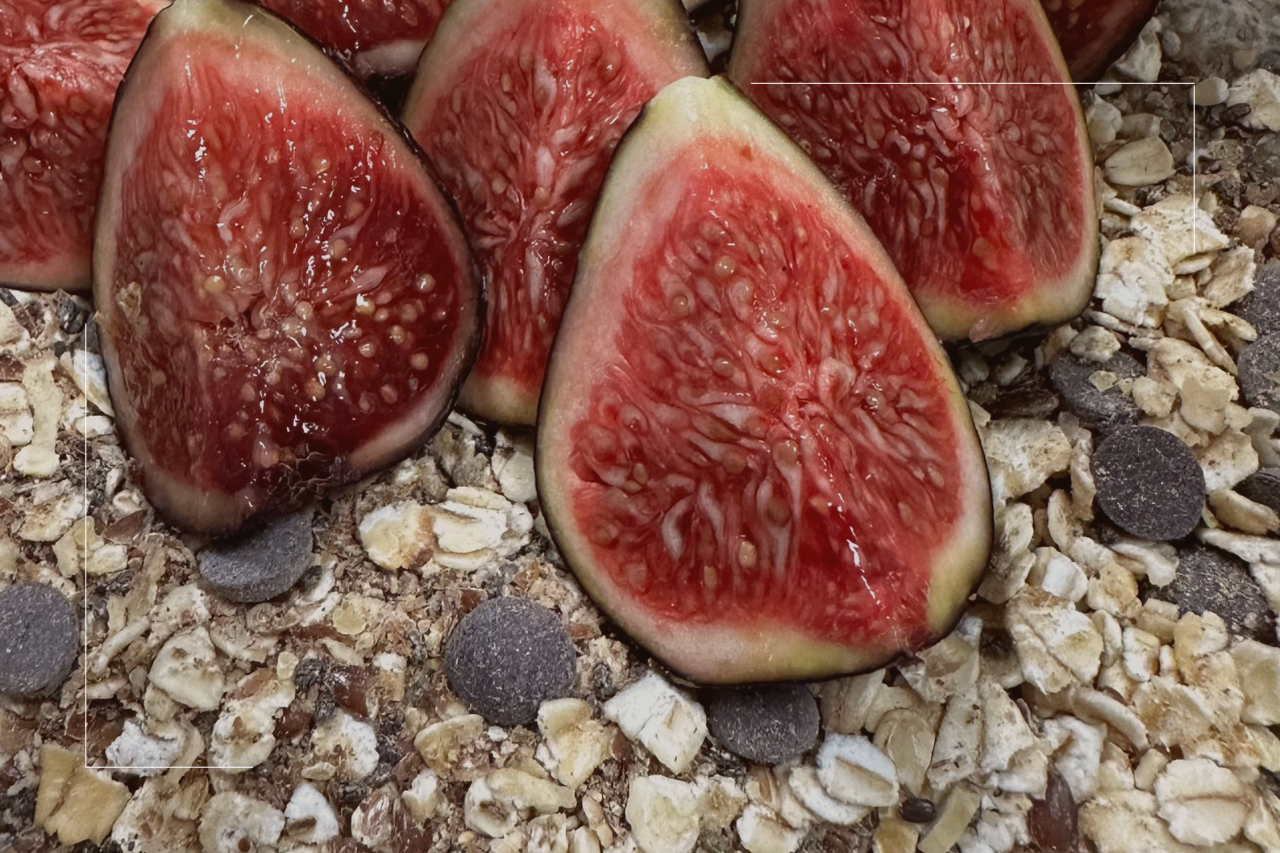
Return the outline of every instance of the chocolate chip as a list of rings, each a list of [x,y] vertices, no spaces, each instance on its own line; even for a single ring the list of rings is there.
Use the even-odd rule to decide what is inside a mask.
[[[1237,360],[1241,395],[1248,405],[1267,408],[1280,413],[1280,332],[1259,337],[1242,350]]]
[[[1275,620],[1264,594],[1251,575],[1247,563],[1235,556],[1208,546],[1196,544],[1178,550],[1179,564],[1174,581],[1164,588],[1153,588],[1150,594],[1154,597],[1175,603],[1181,612],[1191,612],[1202,615],[1206,612],[1216,613],[1222,618],[1233,635],[1247,637],[1271,644],[1275,643]]]
[[[1034,799],[1028,815],[1028,828],[1033,841],[1046,853],[1074,853],[1078,848],[1079,839],[1078,824],[1078,809],[1068,785],[1056,771],[1050,771],[1044,799]]]
[[[445,648],[445,669],[450,686],[466,704],[490,722],[499,725],[526,725],[533,722],[541,702],[566,695],[573,683],[575,672],[575,651],[561,620],[553,611],[526,599],[504,597],[484,601],[464,617],[450,636]]]
[[[936,814],[936,808],[933,801],[925,798],[915,797],[908,797],[900,804],[899,813],[903,820],[914,823],[927,823],[933,820]]]
[[[48,694],[64,682],[74,667],[81,649],[75,609],[65,596],[47,584],[23,582],[12,585],[0,591],[0,694],[15,697],[30,697]]]
[[[1077,416],[1086,427],[1101,432],[1106,432],[1118,426],[1135,423],[1141,415],[1140,408],[1116,385],[1102,392],[1090,378],[1099,371],[1111,372],[1122,378],[1132,379],[1145,375],[1145,370],[1139,362],[1125,353],[1115,353],[1105,364],[1080,360],[1069,353],[1062,353],[1049,364],[1049,381],[1061,396],[1064,407]]]
[[[1236,491],[1243,496],[1251,500],[1269,507],[1280,513],[1280,468],[1263,468],[1248,477],[1236,486]]]
[[[808,689],[798,684],[772,684],[759,686],[716,690],[711,693],[708,704],[708,721],[712,733],[724,748],[748,760],[764,764],[776,764],[797,757],[811,749],[818,735],[820,721],[816,701]]]
[[[1231,310],[1252,325],[1260,336],[1269,335],[1280,331],[1280,260],[1273,259],[1261,265],[1257,270],[1254,290],[1237,302]]]
[[[1178,539],[1189,535],[1200,521],[1204,502],[1205,482],[1202,470],[1194,455],[1184,442],[1170,432],[1147,426],[1123,426],[1116,429],[1097,446],[1093,459],[1093,471],[1097,487],[1097,501],[1102,510],[1112,522],[1133,536],[1160,541]]]
[[[269,600],[289,590],[311,566],[313,554],[312,509],[308,508],[276,520],[266,526],[232,538],[213,542],[198,554],[199,572],[220,596],[236,602],[255,603]]]

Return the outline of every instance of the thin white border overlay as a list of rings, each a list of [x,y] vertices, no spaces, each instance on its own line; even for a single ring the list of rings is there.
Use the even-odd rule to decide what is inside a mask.
[[[82,737],[83,759],[85,769],[127,772],[144,771],[193,770],[248,771],[252,766],[236,766],[216,767],[208,764],[184,766],[176,765],[161,766],[145,765],[124,766],[108,764],[93,766],[88,763],[88,723],[89,701],[88,694],[90,661],[88,651],[88,537],[86,537],[82,562],[83,585],[82,590],[84,625],[82,629],[83,649],[82,668],[84,679],[83,707],[82,711],[84,728]],[[755,86],[778,86],[799,85],[822,86],[923,86],[933,85],[954,86],[1059,86],[1092,87],[1100,85],[1137,86],[1157,87],[1164,86],[1194,87],[1196,82],[1137,82],[1099,81],[1082,83],[1005,81],[986,83],[963,81],[922,81],[845,82],[835,81],[812,82],[782,81],[774,82],[764,81],[749,84]],[[1193,255],[1197,249],[1194,216],[1198,206],[1197,186],[1198,176],[1197,119],[1196,106],[1192,105],[1191,142],[1192,190],[1191,223]],[[88,436],[86,432],[83,436],[83,478],[85,518],[89,519],[88,472]],[[82,364],[82,387],[88,388],[87,359]],[[94,322],[92,308],[87,323]]]

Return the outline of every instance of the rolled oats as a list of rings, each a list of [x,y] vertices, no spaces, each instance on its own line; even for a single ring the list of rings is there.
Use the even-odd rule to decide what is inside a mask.
[[[544,702],[538,712],[538,727],[545,740],[547,748],[548,768],[559,782],[571,789],[576,789],[610,756],[615,730],[593,719],[590,705],[581,699],[565,698]]]
[[[379,759],[377,736],[372,726],[341,709],[337,709],[326,719],[316,724],[312,732],[312,753],[320,761],[330,764],[335,768],[339,778],[347,780],[359,780],[368,776],[376,769]]]
[[[1244,695],[1245,704],[1240,717],[1245,723],[1269,726],[1280,724],[1280,649],[1252,640],[1243,640],[1230,649],[1239,677],[1239,685]]]
[[[639,776],[632,780],[627,798],[626,817],[636,843],[643,853],[691,853],[695,847],[700,829],[697,798],[693,785],[663,776]]]
[[[105,840],[130,797],[128,789],[122,784],[111,779],[106,772],[86,768],[80,756],[51,744],[45,744],[40,751],[40,766],[41,774],[34,815],[37,824],[65,845],[74,845],[87,840],[99,845]]]
[[[899,794],[897,773],[892,759],[864,737],[834,734],[825,739],[817,754],[818,779],[827,793],[844,802],[867,807],[887,807],[897,804]]]
[[[275,849],[286,824],[285,814],[259,799],[234,792],[222,792],[211,797],[202,810],[199,825],[199,839],[205,853],[260,853]]]
[[[1070,607],[1058,603],[1060,599],[1032,587],[1026,587],[1010,601],[1007,610],[1007,626],[1016,646],[1025,678],[1044,693],[1054,693],[1080,682],[1090,683],[1097,674],[1103,649],[1102,637],[1088,616]]]
[[[156,655],[149,674],[150,681],[173,699],[189,707],[204,711],[218,710],[225,687],[223,669],[207,630],[202,626],[170,637]]]
[[[786,785],[790,792],[801,805],[818,819],[841,825],[853,825],[858,823],[871,812],[868,807],[848,803],[834,797],[829,793],[819,779],[817,770],[811,766],[803,765],[790,769],[786,776]]]
[[[933,723],[922,711],[912,708],[901,708],[886,712],[881,718],[875,732],[874,743],[891,761],[896,771],[898,781],[911,792],[918,795],[924,792],[926,775],[931,765],[935,744],[935,732]]]
[[[861,675],[831,680],[822,685],[820,695],[820,713],[823,726],[827,731],[843,734],[855,734],[865,726],[874,731],[874,726],[867,724],[870,711],[884,683],[885,671],[881,669]]]
[[[881,818],[872,841],[872,853],[913,853],[916,849],[920,834],[919,827],[897,817],[887,816]]]
[[[304,844],[323,844],[337,837],[340,831],[338,818],[330,803],[320,791],[309,783],[303,782],[297,786],[284,810],[285,822],[283,834],[292,841]]]
[[[1060,428],[1049,422],[1027,419],[992,420],[981,432],[984,450],[992,478],[992,487],[997,506],[1001,506],[1006,499],[1019,497],[1040,487],[1053,475],[1065,471],[1069,465],[1071,454],[1071,445]]]
[[[1242,119],[1242,124],[1253,129],[1265,129],[1275,132],[1280,132],[1280,77],[1265,68],[1257,68],[1238,78],[1232,83],[1226,103],[1231,107],[1238,104],[1248,105],[1249,111]]]
[[[616,723],[628,738],[639,742],[672,773],[680,773],[687,769],[700,749],[707,733],[706,715],[701,706],[682,691],[675,689],[652,671],[607,702],[603,710],[606,718]]]
[[[1171,761],[1154,783],[1158,815],[1168,822],[1170,833],[1181,842],[1203,847],[1228,841],[1240,832],[1248,813],[1247,790],[1231,771],[1203,758]]]
[[[966,785],[957,785],[948,792],[942,802],[938,817],[928,831],[920,840],[918,846],[919,853],[945,853],[957,843],[981,805],[981,795],[974,789]]]

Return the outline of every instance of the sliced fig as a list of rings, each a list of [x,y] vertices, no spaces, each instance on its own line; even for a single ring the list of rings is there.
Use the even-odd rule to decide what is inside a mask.
[[[111,394],[122,439],[141,466],[147,496],[173,524],[192,530],[225,534],[396,460],[431,435],[446,415],[478,347],[483,294],[460,225],[412,140],[317,46],[271,12],[236,0],[179,0],[157,16],[120,88],[109,133],[94,256],[94,292]]]
[[[363,76],[382,75],[388,76],[411,75],[424,46],[431,37],[450,0],[261,0],[262,4],[286,18],[350,64]]]
[[[102,173],[104,140],[115,91],[153,15],[167,0],[8,0],[0,5],[0,158],[0,284],[25,289],[83,291],[89,289],[94,210]]]
[[[1073,79],[1079,82],[1094,82],[1122,55],[1154,13],[1158,0],[1040,0]]]
[[[1060,322],[1082,311],[1091,294],[1098,250],[1091,153],[1077,96],[1037,0],[920,0],[890,3],[883,0],[742,0],[728,73],[758,105],[796,139],[861,212],[885,246],[937,334],[949,339],[986,339],[1035,324]]]
[[[621,4],[604,0],[457,0],[449,9],[424,55],[406,104],[406,124],[430,156],[459,206],[490,295],[485,344],[461,395],[461,405],[472,414],[499,422],[533,424],[547,357],[574,276],[577,254],[614,147],[644,103],[666,84],[687,75],[707,75],[706,61],[676,0],[637,0]]]
[[[560,551],[597,603],[657,658],[696,681],[715,683],[813,678],[871,668],[948,632],[986,564],[993,516],[986,467],[969,412],[945,355],[882,248],[863,222],[801,151],[725,80],[688,78],[669,86],[652,101],[617,150],[580,257],[577,277],[551,358],[541,404],[536,467],[541,504]]]

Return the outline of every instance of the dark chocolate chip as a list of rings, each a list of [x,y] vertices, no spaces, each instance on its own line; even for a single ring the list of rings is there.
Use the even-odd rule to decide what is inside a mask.
[[[198,565],[200,573],[219,595],[236,602],[255,603],[269,600],[289,590],[311,566],[313,555],[312,520],[313,509],[307,508],[276,520],[263,527],[235,537],[212,543],[198,554]]]
[[[14,584],[0,591],[0,694],[15,697],[31,697],[49,694],[64,682],[74,667],[81,649],[75,609],[65,596],[47,584],[22,582]]]
[[[820,723],[816,700],[808,689],[800,684],[772,684],[759,686],[715,690],[708,701],[708,720],[711,732],[724,748],[748,760],[764,764],[776,764],[799,756],[811,749],[818,735]]]
[[[1104,363],[1084,361],[1068,353],[1062,353],[1049,364],[1049,381],[1061,396],[1064,407],[1078,417],[1083,425],[1094,430],[1105,432],[1118,426],[1135,423],[1141,415],[1140,409],[1118,386],[1101,391],[1090,380],[1095,373],[1103,371],[1114,373],[1122,378],[1132,379],[1145,375],[1145,370],[1139,362],[1125,353],[1117,353]]]
[[[1254,290],[1237,302],[1230,310],[1251,324],[1260,336],[1280,332],[1280,259],[1273,259],[1261,265],[1257,271]]]
[[[1201,519],[1204,501],[1205,484],[1203,472],[1193,453],[1181,439],[1169,432],[1151,426],[1125,426],[1117,428],[1098,445],[1093,456],[1093,471],[1096,483],[1098,504],[1109,519],[1129,534],[1146,539],[1162,541],[1179,539],[1190,534]]]
[[[1066,782],[1056,771],[1050,771],[1044,799],[1034,799],[1028,815],[1028,827],[1031,837],[1040,850],[1050,853],[1074,853],[1078,848],[1079,841],[1078,822],[1078,807]]]
[[[502,597],[481,602],[463,618],[451,635],[445,648],[445,669],[450,686],[467,705],[490,722],[499,725],[526,725],[532,723],[542,702],[567,695],[575,677],[575,652],[568,634],[557,614],[529,600],[511,597]]]
[[[899,813],[903,820],[914,823],[927,823],[932,821],[936,814],[936,808],[933,801],[925,798],[915,797],[908,797],[900,804]]]
[[[1236,491],[1243,496],[1251,500],[1269,507],[1280,513],[1280,468],[1263,468],[1248,477],[1236,486]]]
[[[1208,546],[1197,544],[1178,549],[1179,565],[1173,582],[1162,588],[1152,588],[1150,596],[1176,603],[1181,612],[1191,612],[1201,615],[1211,611],[1220,616],[1233,635],[1251,638],[1271,644],[1276,643],[1275,620],[1264,594],[1251,575],[1247,563],[1235,556]]]
[[[1280,413],[1280,332],[1259,337],[1242,350],[1237,360],[1241,395],[1248,405],[1267,408]]]

